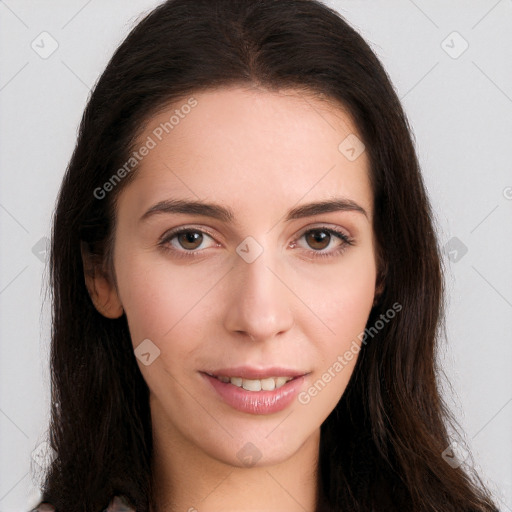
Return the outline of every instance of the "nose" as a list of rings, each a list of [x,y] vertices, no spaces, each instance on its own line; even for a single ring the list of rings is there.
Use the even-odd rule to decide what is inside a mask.
[[[235,267],[230,273],[229,289],[227,291],[229,298],[226,302],[226,310],[224,326],[229,332],[252,339],[254,341],[263,341],[271,339],[290,330],[294,322],[292,307],[293,294],[282,269],[267,259],[265,251],[254,262],[248,263],[241,258],[236,259]]]

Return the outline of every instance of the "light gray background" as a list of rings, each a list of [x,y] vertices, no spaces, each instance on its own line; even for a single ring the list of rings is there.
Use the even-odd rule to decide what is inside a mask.
[[[474,463],[497,497],[502,511],[512,511],[512,222],[512,0],[435,1],[407,0],[334,0],[326,3],[339,11],[363,35],[382,60],[404,104],[414,132],[425,179],[437,217],[442,245],[450,243],[445,255],[449,305],[447,319],[448,341],[440,361],[453,390],[446,387],[446,396],[461,422]],[[49,237],[51,217],[60,182],[74,146],[77,127],[90,91],[116,47],[139,18],[160,2],[147,0],[76,0],[48,1],[0,0],[0,162],[1,174],[0,207],[1,252],[0,281],[1,348],[0,361],[0,512],[28,510],[38,500],[36,472],[41,455],[36,449],[44,440],[49,408],[48,358],[50,310],[44,299],[45,267],[44,237]],[[51,38],[39,35],[46,30],[59,46],[46,60],[36,53],[51,50]]]

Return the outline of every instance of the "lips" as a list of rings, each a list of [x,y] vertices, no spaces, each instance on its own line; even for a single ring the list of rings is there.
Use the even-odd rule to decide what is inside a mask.
[[[230,406],[243,412],[254,414],[269,414],[283,410],[291,404],[304,383],[304,379],[308,372],[282,367],[253,368],[255,367],[247,367],[225,368],[216,370],[200,372],[216,393]]]
[[[246,390],[255,392],[264,391],[272,391],[285,385],[288,382],[306,373],[297,370],[280,367],[269,367],[262,369],[244,366],[246,367],[242,367],[228,368],[205,372],[208,375],[215,378],[224,383],[230,383],[238,387]]]

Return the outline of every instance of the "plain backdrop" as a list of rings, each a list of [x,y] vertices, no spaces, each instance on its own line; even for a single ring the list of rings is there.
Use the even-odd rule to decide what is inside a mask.
[[[451,385],[442,387],[462,426],[471,456],[464,462],[474,464],[495,495],[502,511],[512,511],[512,182],[512,0],[435,1],[419,0],[334,0],[326,3],[337,10],[365,37],[384,64],[403,103],[413,130],[424,177],[434,208],[447,271],[447,338],[440,355],[440,366]],[[139,18],[160,2],[148,0],[74,0],[48,1],[0,0],[0,165],[1,173],[0,204],[0,313],[1,317],[0,392],[0,512],[25,511],[37,501],[37,470],[41,462],[49,413],[49,378],[48,359],[50,308],[45,296],[47,242],[57,192],[76,140],[76,131],[89,93],[116,48]]]

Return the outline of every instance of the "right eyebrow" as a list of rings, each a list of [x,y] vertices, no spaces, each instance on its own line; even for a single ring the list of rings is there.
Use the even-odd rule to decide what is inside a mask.
[[[144,221],[156,214],[183,214],[198,215],[215,218],[227,223],[233,223],[235,217],[231,209],[218,204],[195,201],[174,199],[170,200],[164,200],[157,203],[144,213],[138,222]]]

